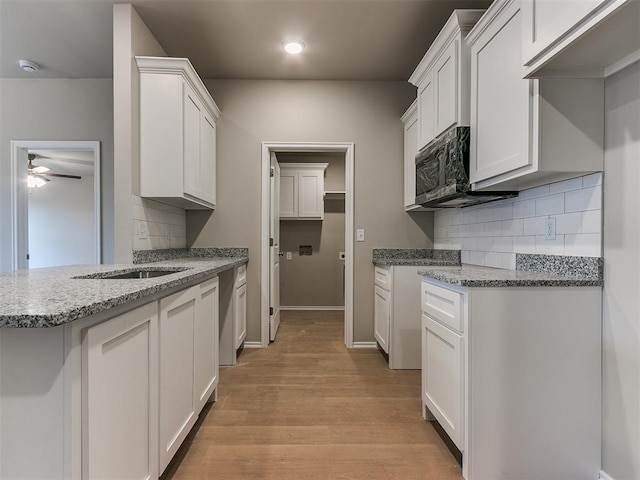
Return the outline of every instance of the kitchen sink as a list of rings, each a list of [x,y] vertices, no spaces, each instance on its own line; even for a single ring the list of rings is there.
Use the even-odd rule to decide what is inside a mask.
[[[77,279],[145,279],[159,277],[187,270],[189,268],[165,268],[161,269],[131,269],[119,270],[108,272],[102,272],[88,275],[73,277]]]

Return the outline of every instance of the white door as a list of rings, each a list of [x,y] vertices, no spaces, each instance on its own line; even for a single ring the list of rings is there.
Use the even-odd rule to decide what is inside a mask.
[[[271,153],[270,206],[270,237],[272,240],[270,249],[270,340],[274,342],[280,321],[280,273],[279,269],[280,249],[279,241],[280,227],[280,168],[274,153]]]

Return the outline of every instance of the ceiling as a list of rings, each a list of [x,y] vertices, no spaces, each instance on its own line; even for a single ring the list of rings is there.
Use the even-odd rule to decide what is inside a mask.
[[[487,8],[491,0],[134,0],[130,2],[107,0],[0,0],[0,78],[108,78],[112,76],[112,3],[131,3],[170,57],[189,57],[202,78],[362,80],[406,80],[422,57],[454,8]],[[301,56],[288,56],[281,51],[282,42],[291,38],[302,39],[307,47]],[[36,74],[29,74],[18,69],[18,59],[32,60],[42,67]]]

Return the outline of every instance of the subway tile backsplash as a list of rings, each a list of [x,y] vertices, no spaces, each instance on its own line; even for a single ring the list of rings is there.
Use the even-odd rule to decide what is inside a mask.
[[[434,249],[461,249],[461,263],[480,265],[500,268],[515,269],[515,253],[598,257],[602,256],[602,172],[522,191],[518,198],[462,209],[436,211],[434,217]],[[545,240],[545,218],[556,218],[556,240]]]
[[[134,195],[132,200],[133,220],[133,250],[150,250],[174,248],[186,248],[186,210],[164,204],[159,202]],[[140,226],[142,222],[146,223],[148,234],[146,239],[140,237]]]

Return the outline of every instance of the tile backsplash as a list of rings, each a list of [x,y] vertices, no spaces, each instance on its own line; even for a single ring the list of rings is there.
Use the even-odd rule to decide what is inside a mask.
[[[134,195],[132,200],[133,222],[133,250],[149,250],[173,248],[186,248],[186,210],[168,205],[159,202]],[[148,234],[146,239],[140,238],[141,224],[146,224]]]
[[[480,265],[500,268],[515,269],[515,253],[600,257],[602,253],[602,173],[593,174],[522,191],[518,198],[505,200],[489,204],[461,209],[436,211],[434,217],[434,249],[461,249],[461,263]],[[545,218],[556,218],[556,240],[545,240]]]

